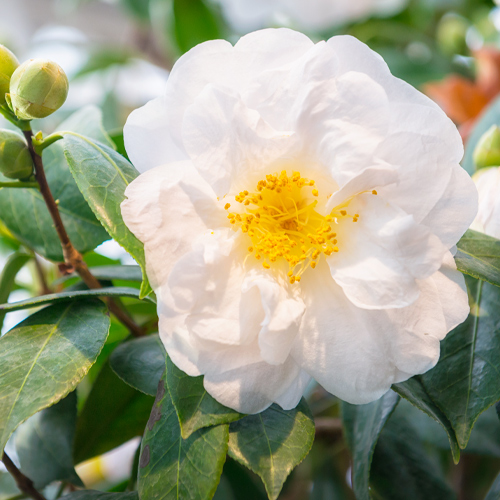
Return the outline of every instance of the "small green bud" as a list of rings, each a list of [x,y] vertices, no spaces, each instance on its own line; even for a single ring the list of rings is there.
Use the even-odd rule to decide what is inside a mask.
[[[12,179],[24,179],[30,177],[33,171],[33,162],[27,144],[20,135],[12,131],[0,129],[0,172],[5,176]]]
[[[500,128],[494,124],[487,132],[482,135],[475,148],[473,154],[473,160],[477,170],[482,168],[496,166],[500,166]]]
[[[14,72],[19,65],[19,62],[13,53],[7,48],[0,44],[0,106],[6,103],[5,94],[9,92],[9,88],[11,77]]]
[[[10,94],[6,95],[7,102],[18,118],[22,120],[28,120],[47,117],[63,105],[67,97],[69,86],[67,76],[59,65],[49,60],[39,59],[32,59],[25,62],[14,71],[10,84]]]

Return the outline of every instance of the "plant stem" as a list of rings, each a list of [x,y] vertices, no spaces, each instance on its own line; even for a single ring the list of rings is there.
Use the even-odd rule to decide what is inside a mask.
[[[102,288],[101,284],[90,272],[80,253],[73,245],[67,233],[63,223],[56,203],[52,194],[46,178],[42,159],[35,151],[32,140],[33,136],[31,128],[23,132],[27,141],[30,153],[34,163],[35,169],[35,177],[38,183],[40,190],[53,221],[56,231],[61,242],[65,265],[65,271],[68,272],[76,271],[87,286],[91,289],[97,289]],[[125,311],[120,308],[114,300],[110,298],[105,299],[110,311],[114,314],[117,319],[125,325],[134,336],[140,336],[145,335],[143,331],[128,315]]]
[[[19,489],[24,493],[35,500],[46,500],[46,498],[34,487],[33,482],[20,471],[12,461],[8,455],[4,451],[2,458],[2,460],[7,470],[12,476],[15,480]]]
[[[37,188],[38,190],[39,186],[38,183],[34,182],[28,182],[14,181],[12,182],[0,182],[0,188]]]

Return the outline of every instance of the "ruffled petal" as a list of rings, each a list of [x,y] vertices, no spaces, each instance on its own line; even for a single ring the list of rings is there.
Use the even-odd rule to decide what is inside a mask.
[[[327,259],[333,278],[342,288],[345,294],[356,306],[367,309],[380,309],[406,307],[417,299],[420,290],[415,280],[426,278],[435,273],[440,266],[447,249],[435,235],[425,226],[416,224],[412,216],[393,206],[381,197],[370,194],[357,195],[346,209],[351,213],[359,213],[359,221],[353,222],[349,219],[342,219],[338,226],[339,252],[333,254]]]
[[[259,292],[262,305],[265,315],[259,334],[258,341],[262,359],[271,365],[278,365],[284,363],[289,355],[294,339],[298,332],[302,317],[305,311],[305,306],[297,287],[290,287],[287,282],[279,282],[270,274],[259,270],[252,272],[247,275],[243,284],[243,291],[247,292],[255,287]]]
[[[203,177],[209,182],[218,196],[223,197],[237,184],[244,184],[254,177],[257,172],[269,173],[270,165],[278,159],[288,156],[293,158],[297,153],[297,145],[292,134],[275,130],[261,118],[258,112],[247,107],[236,93],[221,86],[207,85],[194,102],[186,111],[183,126],[183,134],[186,150]]]
[[[193,241],[208,228],[225,224],[225,215],[209,185],[201,178],[190,162],[177,162],[167,165],[157,167],[142,174],[129,185],[125,192],[127,199],[122,202],[121,211],[125,224],[145,246],[147,273],[152,286],[155,289],[165,282],[172,267],[178,259],[191,249]]]
[[[467,317],[469,309],[463,276],[455,269],[451,255],[446,255],[441,270],[425,280],[419,281],[420,295],[415,303],[405,308],[373,311],[359,309],[347,299],[339,286],[324,272],[310,273],[301,280],[307,308],[301,331],[291,353],[297,363],[331,393],[352,404],[363,404],[373,401],[385,393],[393,383],[400,382],[431,368],[439,359],[439,340]],[[319,266],[315,271],[322,271]]]
[[[274,402],[280,401],[283,408],[288,409],[294,408],[301,399],[307,378],[298,365],[289,357],[285,363],[277,366],[271,365],[264,362],[247,365],[238,369],[224,372],[213,370],[205,374],[204,385],[207,392],[224,405],[243,413],[251,414],[258,413],[264,410]]]

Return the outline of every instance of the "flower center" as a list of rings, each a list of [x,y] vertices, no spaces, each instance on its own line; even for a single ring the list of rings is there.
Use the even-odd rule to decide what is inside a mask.
[[[359,219],[359,214],[349,215],[345,209],[350,201],[334,208],[328,215],[322,215],[316,211],[319,193],[314,181],[303,177],[298,171],[289,176],[284,169],[279,175],[277,173],[266,175],[266,179],[258,182],[254,192],[242,191],[235,197],[235,201],[242,205],[242,212],[229,212],[227,216],[231,224],[248,234],[252,244],[248,248],[249,255],[261,260],[264,268],[270,269],[273,264],[283,260],[288,263],[288,275],[290,283],[298,282],[304,271],[309,267],[314,269],[321,255],[327,256],[339,251],[337,235],[335,228],[340,219],[348,218],[355,222]],[[226,202],[225,209],[229,210],[231,204]]]

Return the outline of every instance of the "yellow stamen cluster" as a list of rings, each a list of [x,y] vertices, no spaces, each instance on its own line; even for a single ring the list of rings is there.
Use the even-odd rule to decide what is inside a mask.
[[[319,258],[323,254],[327,256],[339,251],[337,235],[332,229],[341,218],[349,218],[356,223],[360,214],[348,215],[345,206],[337,207],[328,215],[322,215],[315,210],[319,201],[310,197],[319,197],[319,191],[315,187],[315,181],[303,178],[299,172],[294,172],[290,175],[284,170],[279,174],[271,174],[258,182],[254,192],[242,191],[235,198],[243,210],[228,213],[229,222],[252,239],[247,251],[257,259],[262,259],[263,268],[269,269],[274,262],[283,259],[289,264],[288,276],[290,283],[299,282],[303,273],[308,267],[315,268]],[[231,204],[226,202],[225,209],[229,209]]]

